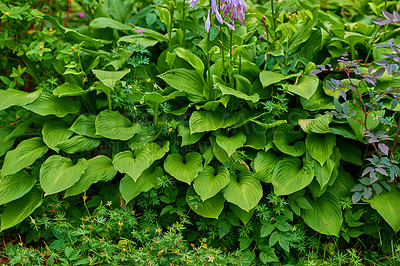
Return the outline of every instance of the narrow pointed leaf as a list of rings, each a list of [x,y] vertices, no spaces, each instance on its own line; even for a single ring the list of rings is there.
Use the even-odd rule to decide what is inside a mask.
[[[4,139],[8,136],[9,136],[14,129],[14,127],[10,126],[5,126],[0,128],[0,157],[4,155],[13,145],[15,141],[15,139],[7,140]]]

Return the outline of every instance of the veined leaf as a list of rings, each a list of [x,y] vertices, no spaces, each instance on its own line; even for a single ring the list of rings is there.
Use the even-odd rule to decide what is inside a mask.
[[[189,184],[195,179],[198,174],[203,168],[202,162],[203,160],[202,156],[196,152],[191,152],[183,156],[179,154],[169,154],[164,162],[164,167],[165,171],[178,180]]]
[[[223,194],[226,200],[238,206],[242,209],[248,212],[256,206],[261,199],[263,195],[262,185],[261,187],[260,181],[253,177],[251,173],[247,172],[242,172],[237,176],[231,175],[231,179],[229,185],[223,190]]]
[[[152,162],[151,164],[156,161],[159,160],[164,157],[167,152],[169,151],[170,147],[170,142],[168,141],[167,140],[162,148],[158,143],[152,142],[147,143],[140,147],[135,150],[135,152],[139,152],[143,150],[148,150],[151,152],[152,156]]]
[[[192,65],[199,75],[199,76],[203,76],[204,74],[204,64],[201,59],[194,54],[185,49],[181,48],[176,48],[175,51],[178,56],[186,61]]]
[[[8,152],[5,157],[3,166],[1,170],[1,175],[4,176],[10,175],[18,172],[26,167],[27,167],[34,163],[37,159],[41,157],[48,151],[48,147],[43,143],[42,138],[38,137],[27,139],[18,144],[18,145],[15,149]]]
[[[77,164],[73,164],[71,159],[57,155],[52,155],[44,162],[40,169],[40,183],[42,188],[45,192],[45,196],[57,193],[67,189],[79,181],[85,170],[88,166],[88,163],[86,159],[82,158],[78,160]]]
[[[79,111],[78,107],[75,102],[75,101],[68,97],[60,98],[44,91],[36,100],[31,103],[22,107],[29,110],[42,116],[55,115],[59,117],[63,117],[67,115],[67,114],[76,113]]]
[[[158,182],[157,177],[161,177],[164,173],[163,169],[158,166],[153,169],[148,169],[143,172],[139,177],[136,182],[128,175],[126,175],[121,179],[119,187],[122,196],[127,203],[140,194],[140,193],[149,191],[151,189],[156,186]]]
[[[4,155],[13,145],[15,141],[15,139],[5,140],[6,137],[9,136],[14,129],[14,127],[10,126],[5,126],[0,128],[0,157]]]
[[[279,82],[293,77],[298,76],[298,74],[290,75],[284,75],[280,73],[271,71],[270,71],[265,70],[260,72],[259,77],[263,87],[265,87],[264,88],[268,86]]]
[[[32,177],[24,170],[23,170],[15,174],[4,177],[0,177],[0,205],[2,205],[22,197],[30,191],[36,182],[36,178]]]
[[[134,29],[132,28],[134,27],[129,26],[111,18],[103,17],[99,17],[94,19],[90,22],[89,27],[92,29],[100,29],[109,28],[122,31],[128,32]]]
[[[296,85],[287,84],[283,85],[282,86],[286,88],[291,92],[305,98],[309,100],[313,95],[316,91],[319,85],[319,78],[316,76],[310,76],[306,75],[301,77]]]
[[[273,138],[273,141],[277,148],[282,152],[290,155],[294,157],[298,157],[302,155],[306,151],[305,145],[303,141],[296,141],[303,138],[304,134],[300,131],[296,131],[292,125],[288,124],[279,125],[275,131]]]
[[[70,130],[79,135],[88,136],[86,137],[95,138],[101,138],[101,136],[97,135],[96,136],[96,131],[95,124],[96,116],[94,115],[84,116],[86,115],[80,115],[69,129]]]
[[[18,106],[22,106],[30,104],[38,98],[42,91],[41,90],[37,90],[31,93],[28,93],[23,91],[11,89],[6,89],[8,90],[0,90],[0,110],[2,110],[6,109],[11,106],[17,105]]]
[[[351,112],[356,112],[355,116],[351,118],[347,118],[347,120],[350,126],[353,130],[359,140],[359,141],[363,141],[365,128],[363,124],[362,124],[358,121],[357,120],[363,121],[364,123],[365,116],[363,112],[355,106],[351,104],[351,109],[350,107]],[[380,117],[384,117],[385,111],[386,110],[383,110],[379,111],[373,111],[368,114],[367,119],[367,127],[369,131],[371,131],[377,127],[381,121],[377,118]]]
[[[199,194],[203,201],[208,199],[214,196],[225,187],[229,184],[230,180],[230,175],[228,169],[224,167],[220,166],[217,168],[217,172],[215,175],[215,169],[210,166],[206,166],[199,174],[194,180],[193,187],[197,194]]]
[[[77,153],[77,152],[90,151],[97,147],[101,144],[101,140],[97,139],[90,138],[85,136],[77,135],[67,140],[60,142],[57,146],[57,148],[59,148],[63,151],[70,154]]]
[[[318,133],[320,134],[331,133],[331,131],[329,127],[329,123],[333,120],[331,115],[323,115],[317,117],[313,119],[301,119],[299,120],[299,124],[303,131],[307,133]]]
[[[254,177],[266,183],[271,183],[272,178],[274,169],[276,165],[279,160],[279,157],[272,151],[268,151],[266,152],[258,152],[257,156],[254,161],[254,167],[255,173]]]
[[[79,86],[75,84],[70,84],[66,83],[68,84],[63,84],[59,86],[53,90],[53,95],[60,97],[71,96],[76,96],[86,94],[89,92],[84,90]]]
[[[307,134],[307,136],[305,142],[306,147],[312,158],[319,162],[322,167],[326,161],[330,158],[333,152],[333,150],[336,144],[336,136],[332,134],[321,135],[315,134]]]
[[[39,189],[33,188],[29,193],[18,199],[7,204],[7,206],[5,207],[1,217],[1,228],[0,232],[4,230],[12,227],[16,225],[22,221],[28,216],[37,208],[42,204],[42,193]]]
[[[206,200],[197,205],[198,204],[193,204],[192,197],[196,197],[196,193],[193,188],[194,187],[189,187],[187,191],[186,197],[186,201],[191,209],[200,216],[208,218],[213,218],[218,219],[218,218],[221,213],[223,209],[225,200],[223,196],[219,193],[213,197]]]
[[[84,192],[88,190],[91,185],[100,181],[107,182],[113,179],[117,172],[114,168],[112,164],[111,159],[104,155],[100,155],[88,160],[88,165],[85,171],[79,180],[72,186],[67,189],[65,197],[77,195]]]
[[[329,192],[340,200],[342,199],[340,198],[346,197],[351,195],[351,190],[356,184],[353,177],[347,172],[340,167],[339,167],[338,171],[338,175],[335,181],[329,189]]]
[[[266,139],[266,132],[265,128],[254,123],[251,123],[246,129],[246,131],[244,132],[246,136],[246,140],[245,147],[249,147],[258,150],[262,150],[265,148],[267,140]]]
[[[229,208],[231,209],[235,216],[236,216],[244,223],[242,224],[247,224],[250,220],[254,213],[256,209],[256,207],[250,210],[251,211],[246,211],[237,206],[238,205],[233,204],[229,204]]]
[[[216,133],[216,142],[220,147],[226,151],[229,157],[236,151],[236,149],[243,147],[246,142],[246,137],[243,133],[242,131],[237,131],[235,134],[229,137],[220,132]]]
[[[359,166],[362,166],[362,159],[361,150],[359,146],[355,145],[348,141],[340,139],[338,139],[338,144],[337,144],[341,154],[343,160],[347,162],[349,162]]]
[[[178,136],[182,137],[181,147],[182,146],[191,145],[199,141],[201,137],[205,134],[204,132],[200,133],[198,133],[190,134],[190,130],[188,124],[184,123],[181,122],[178,126]]]
[[[43,140],[46,145],[50,148],[58,153],[60,149],[56,146],[60,143],[68,139],[73,133],[74,132],[70,131],[68,125],[62,120],[46,120],[46,121],[43,126],[42,130]]]
[[[107,71],[103,70],[93,69],[92,71],[97,78],[106,86],[111,89],[113,89],[117,81],[121,80],[124,76],[130,72],[130,69],[125,69],[118,71]]]
[[[310,184],[314,177],[314,170],[311,162],[304,160],[302,167],[300,159],[294,158],[287,158],[278,162],[274,170],[271,182],[272,182],[274,189],[274,193],[279,196],[282,195],[288,195],[293,193],[302,189]]]
[[[179,91],[185,92],[191,94],[201,97],[203,97],[203,88],[204,84],[201,78],[195,70],[189,70],[185,68],[175,68],[157,76],[162,79],[169,85],[175,89]]]
[[[328,192],[327,192],[311,204],[314,209],[306,209],[302,210],[301,216],[304,220],[306,224],[316,231],[323,234],[328,235],[333,235],[337,236],[339,234],[340,230],[343,220],[341,207],[338,199],[334,196]]]
[[[95,124],[96,130],[96,134],[110,139],[114,139],[121,140],[125,141],[133,137],[133,136],[141,131],[141,127],[138,123],[133,124],[129,119],[122,115],[117,111],[103,110],[96,118]]]
[[[258,94],[257,93],[251,94],[253,95],[248,95],[243,92],[239,91],[229,87],[225,86],[221,84],[217,83],[216,86],[221,92],[224,95],[231,95],[237,98],[242,99],[248,101],[252,101],[250,102],[256,103],[258,102],[260,98]]]
[[[133,180],[133,181],[137,181],[139,177],[145,170],[151,166],[152,162],[152,155],[149,149],[145,149],[140,151],[135,151],[135,153],[128,151],[121,152],[115,155],[113,162],[114,168],[118,171],[122,173],[128,174]]]
[[[189,120],[189,125],[191,134],[196,133],[208,131],[214,131],[221,128],[225,128],[233,125],[236,121],[236,117],[232,116],[225,117],[223,113],[219,112],[201,111],[196,111],[192,113],[192,114]]]

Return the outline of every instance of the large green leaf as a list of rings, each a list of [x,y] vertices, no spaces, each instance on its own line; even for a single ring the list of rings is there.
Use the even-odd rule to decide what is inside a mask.
[[[216,143],[223,149],[227,152],[228,156],[231,156],[236,150],[237,149],[243,147],[246,142],[246,138],[245,134],[241,131],[237,131],[235,134],[228,137],[221,132],[216,133]]]
[[[42,188],[45,192],[45,196],[57,193],[67,189],[79,181],[85,170],[88,166],[87,160],[83,158],[79,159],[75,165],[73,163],[71,159],[57,155],[52,155],[44,162],[40,169],[40,183]]]
[[[263,150],[265,147],[267,142],[266,137],[266,132],[265,128],[254,123],[248,124],[249,126],[244,129],[245,130],[244,132],[246,136],[246,140],[245,147],[249,147],[258,150]]]
[[[95,125],[96,117],[97,116],[93,115],[86,116],[82,114],[77,118],[73,124],[69,129],[70,130],[79,135],[81,135],[93,138],[101,138],[101,136],[97,135],[96,134],[96,130]]]
[[[327,192],[311,204],[314,209],[306,209],[302,210],[301,216],[304,220],[306,224],[319,233],[336,236],[339,234],[340,230],[343,220],[341,207],[338,199],[330,193]]]
[[[182,137],[181,147],[182,146],[191,145],[199,141],[201,137],[205,134],[204,132],[191,134],[190,133],[189,125],[187,123],[183,122],[181,122],[178,126],[178,136]]]
[[[63,84],[59,86],[53,90],[53,95],[60,97],[71,96],[75,96],[82,95],[88,93],[88,91],[83,90],[81,87],[75,84],[71,84],[67,83],[68,84]]]
[[[157,185],[158,181],[157,177],[161,177],[164,173],[163,169],[158,166],[153,169],[149,169],[145,170],[135,182],[129,175],[126,175],[121,179],[119,187],[122,196],[127,203],[140,194],[140,193],[148,191]]]
[[[103,110],[105,111],[100,112],[96,118],[95,124],[96,130],[96,135],[98,135],[111,139],[121,140],[125,141],[133,137],[133,136],[141,131],[141,126],[137,123],[132,123],[129,119],[122,115],[117,111]]]
[[[391,191],[385,191],[378,195],[374,195],[370,200],[366,201],[371,204],[371,207],[377,211],[382,217],[392,228],[396,233],[400,230],[400,208],[399,204],[400,200],[400,192],[395,185],[391,185]]]
[[[352,192],[351,191],[351,190],[356,184],[354,180],[354,177],[340,167],[339,167],[338,171],[338,175],[334,183],[329,188],[329,192],[340,200],[344,197],[350,196]]]
[[[299,79],[297,84],[295,85],[287,84],[289,85],[283,85],[283,87],[287,89],[291,92],[305,98],[309,100],[313,95],[316,91],[319,85],[319,79],[316,75],[312,76],[304,75],[306,76],[303,76]]]
[[[266,152],[259,152],[254,160],[254,169],[255,173],[254,177],[264,182],[269,183],[271,182],[273,174],[274,169],[276,165],[279,160],[279,157],[272,151],[268,151]]]
[[[218,219],[218,218],[221,213],[223,209],[225,200],[223,196],[219,193],[213,197],[206,200],[197,204],[193,203],[193,198],[196,198],[197,195],[193,188],[194,187],[189,187],[186,194],[186,201],[191,209],[197,214],[203,217],[209,218],[213,218]]]
[[[88,165],[85,171],[81,177],[78,182],[77,182],[66,190],[66,197],[71,196],[77,195],[83,192],[88,190],[91,185],[100,181],[106,182],[113,179],[117,172],[114,168],[112,164],[111,159],[104,155],[100,155],[88,160]]]
[[[364,122],[365,118],[365,116],[363,112],[354,105],[351,105],[351,112],[355,112],[356,114],[355,116],[351,118],[347,118],[347,120],[350,126],[353,130],[359,140],[359,141],[363,141],[364,135],[365,127],[362,123],[358,122],[360,121]],[[380,121],[377,117],[384,117],[385,111],[386,110],[382,110],[380,111],[373,111],[368,114],[367,119],[367,128],[370,132],[371,131],[377,127],[380,123]]]
[[[170,148],[170,142],[168,141],[166,141],[162,147],[158,144],[154,142],[149,142],[138,148],[137,148],[135,152],[139,152],[143,150],[148,150],[151,152],[152,158],[152,163],[163,158]]]
[[[4,155],[13,145],[15,141],[15,139],[5,140],[5,138],[11,134],[15,128],[11,126],[3,126],[5,127],[0,127],[0,157]]]
[[[204,84],[201,78],[195,70],[190,70],[183,68],[175,68],[157,76],[162,79],[169,85],[175,89],[181,91],[198,96],[203,97],[203,88]]]
[[[68,139],[73,133],[69,128],[67,124],[62,120],[46,120],[46,121],[43,126],[42,130],[43,140],[46,145],[50,148],[58,153],[59,151],[59,147],[57,147],[58,144]]]
[[[97,139],[90,138],[85,136],[77,135],[67,140],[60,142],[57,146],[57,148],[59,148],[63,151],[67,153],[71,154],[79,152],[90,151],[97,147],[101,144],[101,140]]]
[[[133,154],[131,151],[127,151],[121,152],[115,155],[113,162],[114,168],[118,171],[122,173],[128,174],[136,182],[139,177],[145,170],[151,166],[152,162],[152,155],[149,149],[145,149],[140,151],[135,151]]]
[[[194,54],[185,49],[181,48],[176,48],[175,51],[178,56],[186,61],[192,65],[193,67],[197,72],[200,77],[204,75],[204,64],[201,59]]]
[[[302,167],[300,159],[296,158],[285,158],[277,163],[273,173],[272,179],[271,181],[273,185],[274,189],[274,193],[277,195],[289,195],[293,193],[302,189],[310,184],[314,177],[314,171],[312,163],[304,159],[303,165]]]
[[[23,107],[27,109],[42,116],[55,115],[59,117],[63,117],[67,115],[67,114],[76,113],[79,111],[78,107],[74,100],[69,97],[60,98],[44,91],[35,101]]]
[[[218,83],[217,82],[216,87],[221,91],[222,95],[231,95],[237,98],[242,99],[248,101],[252,101],[250,102],[256,103],[258,102],[260,98],[258,94],[257,93],[250,95],[245,94],[245,93],[223,85]]]
[[[331,131],[329,127],[329,123],[333,120],[331,115],[322,115],[312,119],[301,119],[299,120],[299,124],[303,131],[307,133],[318,133],[320,134],[331,133]]]
[[[236,216],[244,223],[242,224],[247,224],[250,220],[254,213],[256,209],[256,207],[250,210],[251,211],[246,211],[237,206],[238,205],[233,204],[229,204],[229,208],[231,209],[235,216]]]
[[[41,93],[41,90],[37,90],[31,93],[29,93],[22,91],[13,89],[10,89],[6,90],[0,90],[0,110],[2,110],[6,109],[11,106],[17,105],[18,106],[23,106],[31,103],[37,99]]]
[[[203,160],[202,156],[196,152],[190,152],[185,155],[185,157],[179,154],[169,154],[164,162],[164,167],[165,171],[178,180],[189,184],[195,179],[198,174],[203,168],[202,162]]]
[[[261,199],[263,195],[263,190],[259,180],[253,177],[251,173],[247,172],[242,172],[237,176],[231,174],[231,179],[229,185],[223,190],[223,194],[226,200],[238,206],[242,209],[248,212],[256,206]]]
[[[296,141],[302,139],[304,135],[300,130],[296,131],[292,125],[288,124],[283,124],[278,126],[274,133],[273,140],[274,143],[279,150],[284,153],[292,156],[297,157],[301,156],[306,151],[305,145],[303,141]]]
[[[92,71],[97,78],[106,86],[111,89],[113,89],[117,81],[121,80],[124,76],[130,72],[130,69],[125,69],[118,71],[107,71],[103,70],[93,69]]]
[[[235,124],[236,120],[235,116],[231,115],[232,116],[226,116],[227,113],[216,112],[204,111],[196,111],[192,113],[192,114],[189,120],[189,125],[191,134],[201,132],[210,131],[214,131],[221,128],[225,128],[234,124]]]
[[[36,182],[36,178],[32,177],[24,170],[23,170],[15,174],[4,177],[0,177],[0,205],[7,203],[22,197],[30,191]]]
[[[343,139],[339,138],[337,144],[341,154],[342,158],[344,161],[352,163],[359,166],[362,166],[362,159],[361,150],[359,146],[355,145],[350,142]]]
[[[152,109],[155,114],[159,108],[160,104],[161,104],[171,99],[173,99],[180,96],[185,96],[185,93],[177,91],[175,91],[170,94],[165,96],[164,96],[157,92],[153,92],[147,93],[144,95],[144,102]]]
[[[323,135],[315,134],[310,133],[309,135],[308,133],[305,142],[306,148],[310,154],[312,158],[319,162],[322,167],[326,161],[330,158],[333,152],[333,150],[336,145],[336,136],[332,134],[327,134]]]
[[[96,30],[96,29],[100,29],[109,28],[122,31],[129,31],[133,30],[133,26],[129,26],[111,18],[103,17],[99,17],[92,20],[89,25],[90,28]]]
[[[280,73],[265,70],[260,72],[259,77],[263,87],[265,88],[266,87],[272,84],[273,84],[277,83],[286,79],[293,78],[291,77],[297,76],[297,74],[293,75],[284,75]]]
[[[37,208],[42,204],[42,193],[39,189],[33,188],[29,193],[18,199],[7,204],[7,206],[5,207],[1,217],[1,227],[0,232],[4,230],[12,227],[16,225],[22,221],[28,216]]]
[[[194,180],[193,187],[197,194],[199,194],[203,201],[208,199],[214,196],[225,187],[229,184],[230,180],[230,175],[228,169],[224,167],[220,166],[217,168],[217,172],[215,175],[215,169],[210,166],[206,166],[199,174]]]
[[[21,142],[15,149],[8,152],[5,157],[3,166],[1,170],[1,175],[4,176],[10,175],[18,172],[24,168],[29,166],[34,163],[37,159],[41,157],[48,151],[48,147],[43,143],[42,138],[38,137],[27,139]]]

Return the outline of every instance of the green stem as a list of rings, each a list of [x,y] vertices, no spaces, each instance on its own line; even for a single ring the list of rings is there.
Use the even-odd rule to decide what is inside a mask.
[[[185,40],[185,17],[186,19],[185,14],[185,5],[186,1],[184,0],[183,0],[182,13],[183,18],[182,16],[183,23],[182,26],[183,35],[182,46]]]
[[[211,57],[209,51],[210,53],[210,32],[208,32],[207,35],[207,70],[208,71],[207,82],[209,84],[207,84],[210,95],[209,96],[209,100],[213,98],[212,92],[213,90],[212,86],[211,73]]]
[[[222,54],[222,60],[224,72],[224,80],[226,83],[226,73],[225,58],[224,52],[223,37],[223,33],[222,26],[221,24],[220,33],[221,48]]]
[[[277,39],[276,30],[276,20],[275,16],[274,7],[273,0],[269,1],[271,2],[272,15],[273,19],[273,24],[275,37],[275,41]]]
[[[112,111],[112,107],[111,98],[110,93],[111,95],[110,90],[110,88],[108,88],[107,93],[108,105],[108,109]]]

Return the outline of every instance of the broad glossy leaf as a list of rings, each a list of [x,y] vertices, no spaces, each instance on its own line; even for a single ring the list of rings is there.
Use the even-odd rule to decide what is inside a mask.
[[[169,154],[164,162],[164,167],[165,171],[178,180],[189,184],[192,182],[203,168],[202,162],[203,160],[202,156],[196,152],[191,152],[183,156],[179,154]]]
[[[358,139],[351,127],[347,124],[338,125],[338,124],[328,126],[333,134],[342,136],[345,138],[351,139],[358,140]]]
[[[40,183],[42,188],[45,192],[45,196],[57,193],[67,189],[72,186],[77,182],[78,182],[88,166],[87,160],[83,158],[79,159],[75,165],[73,164],[71,159],[57,155],[52,155],[44,162],[40,169]]]
[[[341,200],[342,197],[346,197],[351,195],[350,191],[356,184],[353,177],[347,172],[340,167],[339,167],[338,171],[338,175],[335,181],[329,189],[329,192],[340,200]]]
[[[79,135],[81,135],[93,138],[101,138],[101,136],[97,135],[96,134],[95,122],[97,116],[93,115],[86,116],[82,114],[77,118],[73,124],[69,129],[70,130]]]
[[[170,94],[165,96],[164,96],[157,92],[153,92],[147,93],[144,95],[144,102],[156,113],[159,108],[160,104],[180,96],[185,96],[186,94],[182,92],[176,91],[175,91]]]
[[[92,29],[100,29],[109,28],[122,31],[129,31],[133,30],[133,27],[122,23],[120,21],[105,17],[99,17],[94,19],[90,22],[89,27]]]
[[[4,155],[13,145],[15,141],[15,139],[7,140],[4,139],[12,133],[14,129],[14,127],[10,126],[3,126],[5,127],[0,127],[0,157]]]
[[[24,170],[23,170],[15,174],[4,177],[0,177],[0,205],[2,205],[22,197],[30,191],[36,182],[36,178],[32,177]]]
[[[330,109],[334,110],[335,108],[334,104],[331,97],[327,96],[324,94],[322,89],[317,89],[316,91],[309,100],[305,98],[301,97],[300,100],[301,104],[305,110],[313,111],[317,110],[326,109]]]
[[[69,154],[71,154],[79,152],[90,151],[97,147],[101,144],[101,140],[87,137],[86,136],[76,135],[69,139],[59,143],[56,148],[60,148],[63,151]]]
[[[129,119],[122,115],[117,111],[103,110],[96,118],[95,124],[96,130],[96,135],[98,135],[111,139],[121,140],[125,141],[133,137],[133,136],[141,131],[141,126],[137,123],[133,124]]]
[[[18,172],[24,168],[29,166],[33,164],[36,160],[44,155],[48,151],[48,147],[43,143],[42,138],[38,137],[27,139],[18,144],[18,145],[15,149],[8,152],[5,157],[3,166],[1,170],[1,175],[4,176],[10,175]]]
[[[162,159],[169,150],[170,148],[170,142],[168,141],[166,141],[162,147],[158,144],[154,142],[150,142],[145,144],[137,149],[135,152],[139,152],[143,150],[148,150],[151,152],[152,158],[152,162]]]
[[[331,131],[329,127],[329,123],[333,120],[331,115],[323,115],[317,117],[313,119],[303,119],[299,120],[299,124],[303,131],[307,133],[316,133],[320,134],[331,133]]]
[[[224,167],[220,166],[217,169],[217,173],[215,173],[215,169],[210,166],[206,166],[198,175],[194,180],[193,187],[196,192],[200,196],[203,201],[208,199],[214,196],[225,187],[229,184],[230,180],[230,175],[228,169]]]
[[[104,155],[100,155],[88,160],[88,165],[80,179],[72,186],[67,189],[66,193],[66,197],[80,194],[88,190],[91,185],[100,181],[107,182],[113,179],[117,172],[113,167],[111,159]]]
[[[189,120],[190,133],[195,133],[209,131],[214,131],[221,128],[225,128],[234,124],[235,124],[236,120],[235,116],[225,116],[226,113],[217,112],[203,111],[196,111],[192,113],[192,114]]]
[[[130,69],[125,69],[118,71],[107,71],[103,70],[93,69],[92,71],[97,78],[106,86],[111,89],[113,89],[117,81],[121,80],[124,76],[130,72]]]
[[[254,160],[254,169],[255,173],[254,177],[266,183],[270,183],[272,178],[274,169],[276,165],[279,160],[279,157],[272,151],[268,151],[266,152],[258,152],[257,156]]]
[[[128,175],[126,175],[121,179],[119,187],[122,196],[127,203],[140,194],[140,193],[149,191],[151,189],[156,186],[158,182],[157,177],[161,177],[164,173],[163,169],[158,166],[153,169],[148,169],[143,172],[137,180],[136,182]]]
[[[362,166],[362,159],[361,150],[359,146],[355,145],[348,141],[343,139],[338,139],[338,144],[337,144],[341,154],[342,158],[344,161],[352,163],[359,166]]]
[[[53,95],[60,97],[71,96],[75,96],[82,95],[88,93],[88,91],[83,90],[81,87],[75,84],[70,84],[66,83],[68,84],[63,84],[59,86],[53,90]]]
[[[236,216],[244,223],[242,224],[247,224],[250,220],[254,213],[256,209],[256,207],[250,210],[251,211],[246,211],[237,206],[238,205],[233,204],[229,204],[229,208],[231,209],[235,216]]]
[[[238,206],[242,209],[248,212],[256,206],[263,196],[263,192],[262,187],[259,180],[253,177],[251,173],[247,172],[242,172],[237,176],[231,174],[231,180],[228,186],[223,190],[223,194],[226,200]]]
[[[62,120],[46,120],[46,121],[43,126],[42,130],[43,140],[46,145],[50,148],[58,153],[59,151],[59,147],[57,147],[58,144],[68,139],[73,133],[69,128],[67,124]]]
[[[63,117],[68,114],[77,113],[79,110],[77,105],[74,100],[68,97],[60,98],[44,91],[35,101],[23,107],[27,109],[42,116],[55,115],[59,117]]]
[[[0,90],[0,110],[2,110],[6,109],[11,106],[17,105],[18,106],[23,106],[31,103],[37,99],[41,93],[41,90],[37,90],[31,93],[28,93],[23,91],[12,89],[9,89],[5,90]]]
[[[319,78],[316,76],[310,76],[306,75],[301,77],[296,85],[287,84],[289,85],[282,85],[286,88],[291,92],[305,98],[309,100],[313,95],[316,91],[319,85]]]
[[[181,147],[182,146],[191,145],[199,141],[201,138],[205,133],[204,132],[200,133],[198,133],[190,134],[190,130],[188,124],[181,122],[178,126],[178,136],[182,137]]]
[[[185,92],[191,94],[201,97],[203,97],[203,88],[204,84],[200,76],[195,70],[191,70],[183,68],[175,68],[157,76],[162,79],[169,85],[175,89],[179,91]]]
[[[206,200],[202,202],[198,205],[193,204],[191,198],[192,197],[196,197],[197,195],[193,188],[189,187],[187,191],[186,198],[186,200],[189,206],[194,212],[203,217],[209,218],[213,218],[218,219],[218,218],[221,213],[223,209],[225,200],[221,193],[219,193],[213,197]]]
[[[185,49],[181,48],[176,48],[175,51],[178,56],[186,61],[192,65],[199,75],[199,76],[203,76],[204,74],[204,65],[201,59],[194,54]]]
[[[273,173],[272,179],[271,181],[273,185],[275,194],[280,196],[281,195],[288,195],[293,193],[302,189],[310,184],[314,177],[314,170],[311,162],[304,160],[302,166],[300,159],[294,158],[285,158],[277,163]]]
[[[305,142],[306,148],[310,154],[312,158],[319,162],[322,167],[326,161],[330,158],[333,152],[333,150],[336,145],[336,136],[332,134],[327,134],[323,135],[315,134],[310,133],[309,135],[308,133]]]
[[[229,137],[223,134],[222,132],[216,133],[216,143],[223,149],[227,152],[228,156],[230,156],[239,148],[243,147],[246,142],[246,137],[242,131],[237,131],[234,135],[230,136]]]
[[[18,199],[7,204],[7,206],[5,207],[1,217],[1,227],[0,232],[4,230],[12,227],[18,224],[22,221],[28,216],[36,209],[42,204],[42,191],[34,187],[29,193]]]
[[[306,151],[305,145],[303,141],[296,141],[302,139],[304,135],[300,130],[296,131],[292,125],[288,124],[282,124],[276,128],[273,138],[273,142],[280,151],[284,153],[292,156],[297,157],[301,156]]]
[[[366,130],[363,124],[356,120],[354,119],[357,119],[364,122],[365,118],[365,116],[363,112],[359,109],[353,105],[351,105],[351,112],[355,111],[356,115],[352,118],[347,118],[347,120],[350,126],[353,130],[359,140],[359,141],[363,141],[364,137],[364,131]],[[385,111],[386,110],[383,110],[379,111],[374,111],[369,113],[367,117],[367,127],[370,132],[374,129],[379,125],[380,121],[377,117],[384,117]]]
[[[242,99],[248,101],[252,101],[250,102],[256,103],[258,102],[260,98],[258,94],[257,93],[251,94],[253,95],[248,95],[243,92],[239,91],[224,85],[217,83],[216,86],[221,92],[224,95],[231,95],[237,98]]]
[[[400,200],[400,192],[395,185],[390,185],[392,190],[383,192],[379,195],[375,195],[369,200],[366,202],[370,203],[372,208],[376,210],[382,217],[392,228],[396,234],[400,228],[400,208],[399,204]]]
[[[246,136],[246,140],[245,147],[249,147],[258,150],[262,150],[265,148],[267,140],[266,139],[266,132],[265,128],[254,123],[250,123],[252,124],[246,124],[249,125],[245,130],[244,132]]]
[[[138,152],[132,153],[131,151],[127,151],[121,152],[115,155],[113,162],[114,168],[118,171],[122,173],[128,174],[136,182],[139,177],[145,170],[151,166],[152,162],[152,155],[149,149],[145,149]]]
[[[286,79],[292,78],[293,77],[298,75],[294,74],[296,75],[284,75],[280,73],[271,71],[263,70],[265,71],[261,71],[259,75],[261,83],[264,88],[270,85],[277,83]]]
[[[332,235],[336,236],[339,234],[340,230],[343,220],[341,207],[338,199],[330,193],[328,191],[314,202],[311,203],[314,209],[306,209],[302,210],[301,216],[304,220],[304,222],[314,230],[320,233],[327,235]]]

